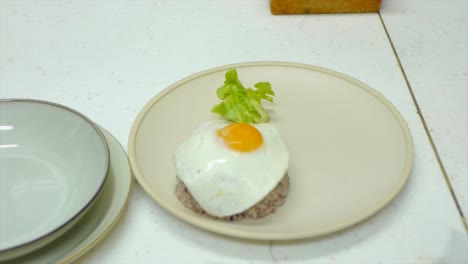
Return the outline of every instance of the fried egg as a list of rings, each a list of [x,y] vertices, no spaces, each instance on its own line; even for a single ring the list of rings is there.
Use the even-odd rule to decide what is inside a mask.
[[[284,176],[288,167],[289,159],[289,152],[277,129],[272,125],[265,123],[252,125],[243,123],[231,123],[223,121],[213,121],[204,123],[193,132],[191,136],[178,147],[174,157],[177,176],[185,185],[199,205],[209,214],[216,217],[223,217],[233,215],[242,212],[251,207],[264,198],[281,180]]]

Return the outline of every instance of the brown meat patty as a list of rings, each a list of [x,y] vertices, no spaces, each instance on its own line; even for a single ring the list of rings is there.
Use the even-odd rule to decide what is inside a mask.
[[[248,209],[240,213],[220,218],[212,216],[205,212],[199,205],[192,196],[187,188],[183,182],[179,180],[176,187],[175,193],[179,201],[186,207],[197,213],[208,216],[212,218],[228,221],[232,221],[239,220],[247,218],[256,219],[264,217],[275,212],[278,207],[284,204],[286,198],[289,190],[289,177],[287,173],[283,178],[273,190],[269,194],[256,204]]]

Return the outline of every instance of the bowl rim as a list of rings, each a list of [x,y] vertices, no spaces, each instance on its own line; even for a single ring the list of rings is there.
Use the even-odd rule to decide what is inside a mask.
[[[73,220],[85,213],[90,206],[96,199],[100,193],[108,177],[110,166],[110,155],[108,143],[103,133],[96,123],[95,123],[89,118],[80,112],[67,106],[54,102],[40,99],[22,98],[0,98],[0,104],[5,103],[17,102],[22,103],[33,103],[41,105],[46,105],[61,109],[77,116],[83,120],[96,132],[104,148],[104,153],[105,167],[104,176],[99,184],[99,186],[96,191],[86,203],[86,204],[65,221],[59,225],[44,234],[37,237],[24,243],[7,247],[3,249],[0,249],[0,255],[6,254],[10,252],[31,246],[40,241],[52,235],[73,222]]]

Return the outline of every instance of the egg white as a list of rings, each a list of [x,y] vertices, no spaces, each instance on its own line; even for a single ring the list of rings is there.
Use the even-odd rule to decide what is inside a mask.
[[[263,144],[257,149],[251,152],[243,153],[232,150],[225,146],[223,140],[217,136],[216,131],[230,123],[222,121],[205,122],[193,132],[192,136],[181,144],[175,152],[175,163],[177,176],[185,185],[193,197],[208,214],[218,217],[224,217],[239,213],[251,207],[261,200],[281,181],[287,170],[289,161],[289,152],[277,129],[269,124],[257,124],[253,125],[261,132],[263,139]]]

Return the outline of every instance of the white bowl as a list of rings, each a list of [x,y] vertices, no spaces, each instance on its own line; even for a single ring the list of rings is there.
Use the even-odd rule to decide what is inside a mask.
[[[74,224],[83,215],[95,199],[106,180],[109,163],[109,155],[106,140],[96,125],[83,115],[69,108],[53,103],[43,101],[23,99],[0,100],[0,261],[10,259],[37,249],[54,240]]]

